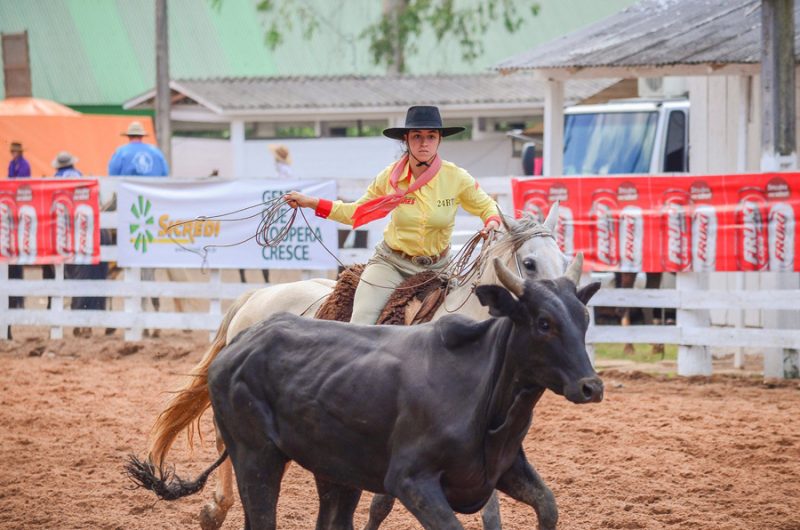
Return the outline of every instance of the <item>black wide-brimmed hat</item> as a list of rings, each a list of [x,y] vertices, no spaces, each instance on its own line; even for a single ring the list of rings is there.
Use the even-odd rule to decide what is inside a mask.
[[[405,126],[401,127],[388,128],[383,131],[383,135],[389,138],[399,140],[403,140],[404,135],[410,130],[414,129],[433,130],[440,130],[442,137],[444,137],[460,133],[465,130],[465,127],[444,127],[442,121],[438,107],[434,106],[411,106],[407,112]]]

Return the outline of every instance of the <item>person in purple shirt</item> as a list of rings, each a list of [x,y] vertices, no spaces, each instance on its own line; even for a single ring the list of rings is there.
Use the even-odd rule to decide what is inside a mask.
[[[155,146],[141,142],[143,138],[147,134],[140,122],[134,121],[129,126],[127,130],[123,135],[128,137],[129,143],[118,148],[113,155],[109,163],[108,170],[110,176],[167,176],[169,172],[167,163],[161,151]]]
[[[23,156],[23,148],[21,143],[17,142],[12,142],[10,148],[12,158],[9,164],[8,171],[8,178],[20,178],[31,177],[31,171],[29,163]]]

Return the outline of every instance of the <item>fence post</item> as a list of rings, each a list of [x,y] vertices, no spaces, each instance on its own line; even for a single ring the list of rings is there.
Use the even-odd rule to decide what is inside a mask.
[[[6,263],[0,263],[0,339],[5,340],[9,340],[9,325],[4,317],[8,314],[9,306],[9,297],[7,293],[2,292],[2,286],[8,285],[8,271],[9,265]]]
[[[709,348],[705,346],[688,345],[680,344],[678,351],[677,370],[679,375],[683,376],[704,375],[712,375],[712,358]],[[676,310],[676,324],[682,336],[683,330],[687,328],[710,328],[710,315],[708,310],[686,310],[681,308],[681,302],[679,298],[679,306]],[[687,291],[707,290],[708,282],[708,273],[678,272],[676,279],[676,287],[679,293]]]
[[[64,307],[64,296],[62,295],[58,296],[54,295],[51,298],[50,311],[54,313],[63,313]],[[64,269],[65,267],[63,263],[54,264],[54,279],[51,281],[54,283],[58,282],[59,284],[64,281]],[[60,326],[54,326],[50,328],[50,336],[51,340],[58,340],[63,338],[63,327],[59,325]]]
[[[137,267],[123,268],[124,283],[135,284],[131,292],[136,293],[140,293],[142,289],[138,288],[141,283],[141,268]],[[141,295],[131,295],[124,298],[124,310],[127,315],[139,315],[142,311],[142,299]],[[134,318],[133,323],[130,327],[126,327],[123,338],[127,341],[138,341],[142,339],[142,328],[140,319]]]
[[[209,284],[215,288],[213,289],[219,293],[219,288],[221,284],[221,269],[211,269],[210,271]],[[219,297],[209,298],[209,314],[217,316],[221,315],[221,300]],[[209,341],[213,342],[217,330],[209,330]]]

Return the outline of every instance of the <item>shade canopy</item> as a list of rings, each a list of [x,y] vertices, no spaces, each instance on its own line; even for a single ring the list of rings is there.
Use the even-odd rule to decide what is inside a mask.
[[[0,169],[5,177],[10,158],[9,147],[12,142],[19,142],[23,145],[24,156],[31,165],[32,175],[36,177],[50,176],[55,173],[51,163],[60,151],[67,151],[80,160],[77,167],[85,176],[97,176],[106,175],[108,162],[116,148],[128,141],[122,134],[134,120],[142,123],[148,135],[145,139],[149,144],[155,142],[152,120],[145,115],[136,117],[81,114],[52,101],[29,98],[10,98],[0,102]]]

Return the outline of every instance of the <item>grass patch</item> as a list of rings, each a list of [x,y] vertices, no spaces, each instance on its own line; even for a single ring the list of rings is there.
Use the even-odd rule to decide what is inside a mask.
[[[652,345],[648,344],[634,344],[635,354],[626,354],[624,351],[624,344],[620,343],[599,343],[594,345],[596,358],[603,360],[626,360],[641,363],[651,363],[666,360],[676,361],[677,357],[678,345],[665,345],[665,352],[663,356],[659,353],[654,354]]]

